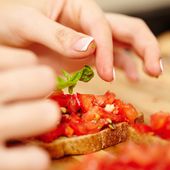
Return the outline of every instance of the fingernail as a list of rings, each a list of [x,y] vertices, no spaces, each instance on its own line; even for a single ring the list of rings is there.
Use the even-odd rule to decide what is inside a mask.
[[[77,51],[83,52],[87,51],[88,48],[91,43],[94,39],[93,37],[85,37],[87,38],[82,38],[76,42],[75,46],[74,44],[74,49]]]
[[[160,67],[162,73],[164,69],[163,66],[162,59],[160,59]]]
[[[113,70],[113,79],[116,80],[116,75],[114,67]]]

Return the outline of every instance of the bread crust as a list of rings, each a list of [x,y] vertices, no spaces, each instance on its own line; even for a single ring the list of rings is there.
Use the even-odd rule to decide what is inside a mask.
[[[157,136],[155,136],[151,133],[141,133],[137,131],[132,127],[129,126],[128,131],[129,131],[128,134],[128,140],[135,142],[137,144],[144,144],[148,145],[157,144],[167,144],[168,141]]]
[[[107,128],[97,133],[93,134],[86,135],[80,136],[70,137],[72,138],[62,137],[57,139],[51,143],[46,143],[38,141],[34,141],[34,144],[38,145],[44,148],[50,153],[51,157],[55,159],[58,158],[69,155],[79,155],[86,154],[101,150],[102,149],[118,144],[118,143],[126,141],[128,137],[128,124],[123,122],[124,123],[120,123],[116,124],[114,129]]]

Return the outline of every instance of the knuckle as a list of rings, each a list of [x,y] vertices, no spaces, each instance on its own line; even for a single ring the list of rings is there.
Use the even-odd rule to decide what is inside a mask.
[[[135,18],[135,21],[138,27],[138,28],[143,27],[147,27],[147,26],[144,20],[140,18]]]
[[[65,42],[66,37],[70,36],[69,35],[65,29],[61,27],[60,27],[56,29],[56,37],[57,39],[60,44],[60,46],[61,44],[63,49],[64,46],[63,45]]]

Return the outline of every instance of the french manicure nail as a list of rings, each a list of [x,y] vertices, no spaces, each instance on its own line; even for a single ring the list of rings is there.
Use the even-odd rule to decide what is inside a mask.
[[[85,37],[87,38],[82,38],[78,40],[74,46],[74,49],[77,51],[83,52],[87,51],[88,48],[91,43],[94,39],[93,37]]]
[[[160,59],[160,66],[162,73],[164,69],[163,66],[162,59]]]
[[[113,79],[116,80],[116,75],[114,67],[113,70]]]

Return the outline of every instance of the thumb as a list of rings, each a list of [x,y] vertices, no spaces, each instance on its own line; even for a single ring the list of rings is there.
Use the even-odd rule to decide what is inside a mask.
[[[31,13],[31,17],[27,15],[27,19],[24,22],[24,29],[23,29],[19,26],[18,25],[18,29],[20,36],[24,39],[42,44],[63,55],[66,56],[73,58],[81,58],[86,57],[94,53],[96,46],[95,48],[95,43],[93,38],[89,36],[75,31],[52,20],[51,20],[42,14],[35,10],[34,12],[34,9]],[[23,27],[23,22],[22,25]]]

